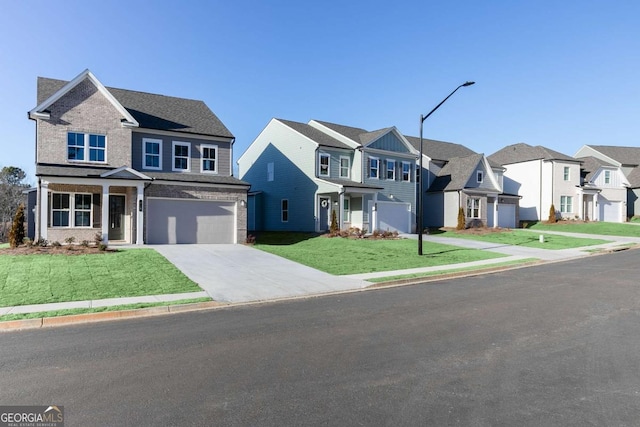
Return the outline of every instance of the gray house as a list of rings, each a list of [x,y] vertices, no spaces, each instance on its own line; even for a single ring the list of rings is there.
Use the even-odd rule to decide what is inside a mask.
[[[313,120],[306,124],[282,119],[272,119],[238,160],[240,178],[251,183],[248,225],[250,230],[311,231],[320,232],[328,230],[334,210],[340,229],[355,227],[369,231],[384,230],[410,232],[415,230],[416,201],[415,168],[418,152],[394,126],[370,132],[364,129]]]
[[[76,241],[91,240],[99,232],[105,242],[122,242],[138,244],[199,243],[231,243],[244,242],[246,235],[246,202],[249,185],[232,176],[232,150],[234,137],[210,109],[201,101],[105,87],[88,69],[70,81],[38,78],[37,106],[29,112],[29,118],[36,122],[36,170],[37,182],[35,205],[30,207],[35,213],[34,233],[31,237],[63,242],[67,237],[74,237]]]

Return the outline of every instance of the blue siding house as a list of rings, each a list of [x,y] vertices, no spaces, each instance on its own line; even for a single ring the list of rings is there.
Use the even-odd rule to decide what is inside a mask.
[[[328,230],[334,210],[341,229],[355,227],[369,231],[382,230],[414,232],[416,219],[416,163],[419,152],[394,126],[371,132],[364,129],[313,120],[306,124],[273,118],[238,160],[240,178],[251,184],[248,218],[249,230],[313,231],[320,232]]]

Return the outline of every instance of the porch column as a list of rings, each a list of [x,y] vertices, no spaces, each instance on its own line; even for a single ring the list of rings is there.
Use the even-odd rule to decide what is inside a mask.
[[[585,220],[584,211],[584,195],[581,191],[578,195],[578,208],[579,212],[578,213],[579,217],[581,220]]]
[[[39,210],[40,208],[39,217],[39,222],[40,226],[39,233],[39,237],[46,240],[47,239],[48,217],[48,182],[42,181],[40,185],[40,193]]]
[[[143,204],[144,206],[144,186],[141,184],[137,184],[137,192],[136,213],[137,211],[136,220],[136,245],[143,245],[144,243],[143,239],[144,219]]]
[[[338,213],[340,228],[341,231],[344,227],[344,192],[340,192],[342,193],[339,193],[339,205],[338,209],[339,209]]]
[[[375,231],[377,223],[377,193],[374,193],[373,197],[373,201],[372,214],[370,220],[370,226],[371,230],[369,230],[372,234],[374,230]]]
[[[599,215],[598,198],[598,193],[595,193],[593,197],[593,215],[594,221],[600,221]]]
[[[494,201],[493,205],[494,213],[493,217],[494,221],[493,228],[497,228],[498,226],[498,196],[496,196],[495,198],[494,196]]]
[[[109,222],[109,184],[102,184],[102,214],[101,212],[102,225],[101,223],[102,229],[101,231],[102,235],[102,242],[106,244],[108,242]]]

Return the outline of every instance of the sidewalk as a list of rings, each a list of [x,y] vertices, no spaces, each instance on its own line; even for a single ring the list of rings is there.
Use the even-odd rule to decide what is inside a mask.
[[[432,235],[423,235],[423,241],[447,244],[467,248],[493,251],[507,255],[506,257],[471,262],[437,266],[339,276],[333,276],[320,272],[316,272],[336,283],[329,288],[319,279],[316,287],[305,289],[301,286],[297,286],[295,296],[315,295],[334,292],[363,289],[363,281],[376,278],[461,269],[472,267],[481,268],[497,264],[532,258],[544,261],[562,261],[587,256],[593,251],[610,251],[618,249],[627,244],[640,244],[640,238],[619,236],[606,236],[550,231],[530,231],[538,235],[555,234],[577,237],[608,240],[609,243],[578,248],[559,250],[550,250],[491,243],[480,241]],[[88,308],[145,303],[156,303],[198,298],[210,296],[212,292],[203,291],[199,292],[164,295],[157,295],[84,301],[65,302],[9,307],[0,307],[0,315],[34,313],[69,309]],[[243,295],[243,302],[249,302],[253,296],[253,301],[266,301],[265,294],[253,294]],[[228,271],[222,271],[216,280],[220,280],[224,276],[236,281],[237,276]],[[304,267],[295,278],[299,281],[304,277],[308,278],[308,267]],[[229,282],[226,286],[237,288],[235,292],[246,292],[239,288],[236,282]],[[291,278],[280,274],[282,283],[290,282]],[[416,234],[408,234],[401,237],[418,240]],[[268,264],[269,258],[261,264],[263,268]],[[290,275],[295,273],[287,263]],[[257,281],[256,277],[252,276],[250,281]],[[235,265],[236,272],[242,266]],[[264,257],[275,257],[265,253]],[[278,295],[273,294],[273,299],[277,299]],[[201,279],[199,276],[191,279]]]

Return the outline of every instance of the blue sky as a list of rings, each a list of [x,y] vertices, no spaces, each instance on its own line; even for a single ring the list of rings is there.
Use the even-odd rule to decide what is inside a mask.
[[[27,118],[27,111],[36,106],[36,76],[70,80],[87,67],[107,86],[203,100],[216,113],[236,137],[234,159],[239,157],[272,117],[304,122],[316,119],[373,130],[394,125],[405,135],[419,136],[419,115],[428,112],[454,88],[468,79],[477,84],[460,90],[425,122],[424,136],[430,138],[459,143],[488,155],[512,143],[540,144],[572,156],[584,144],[638,146],[640,142],[640,25],[640,2],[633,0],[503,1],[334,1],[312,2],[290,1],[165,1],[113,0],[106,2],[32,0],[4,2],[0,21],[0,166],[20,166],[35,184],[35,124]]]

